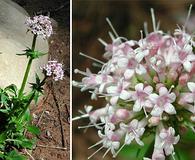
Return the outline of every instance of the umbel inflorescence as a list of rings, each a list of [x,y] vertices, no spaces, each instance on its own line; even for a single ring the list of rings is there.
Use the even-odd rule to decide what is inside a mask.
[[[137,41],[119,37],[108,19],[107,20],[112,29],[114,34],[109,33],[113,43],[108,44],[100,38],[99,40],[105,47],[104,57],[107,61],[103,62],[83,54],[81,54],[94,60],[102,66],[98,73],[91,73],[88,68],[85,72],[75,69],[75,73],[79,73],[85,76],[80,83],[73,80],[73,85],[81,88],[81,91],[90,90],[91,95],[91,99],[96,99],[100,97],[104,97],[107,103],[104,107],[95,109],[91,106],[85,106],[86,114],[74,118],[73,120],[89,117],[90,123],[87,127],[93,126],[97,128],[99,136],[101,140],[89,148],[100,146],[100,148],[88,158],[90,158],[100,150],[106,147],[106,151],[103,157],[110,151],[115,158],[125,145],[130,145],[133,141],[142,146],[144,145],[143,138],[146,132],[154,133],[155,139],[153,152],[151,160],[165,160],[166,155],[174,157],[174,147],[180,139],[179,127],[182,126],[194,130],[195,114],[195,84],[194,80],[195,66],[195,55],[193,49],[195,46],[194,35],[186,33],[186,25],[189,18],[191,6],[184,26],[175,30],[173,34],[166,33],[159,29],[159,25],[156,22],[153,10],[151,8],[153,27],[154,31],[150,33],[147,32],[147,28],[145,28],[145,39],[141,31],[141,39]],[[151,158],[143,158],[148,160]]]

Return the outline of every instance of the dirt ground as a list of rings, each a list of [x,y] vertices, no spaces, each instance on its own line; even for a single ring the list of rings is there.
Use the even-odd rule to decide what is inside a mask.
[[[70,101],[69,88],[70,84],[69,71],[70,66],[69,60],[70,56],[69,51],[69,13],[69,1],[65,0],[15,0],[18,4],[25,8],[30,15],[37,13],[48,14],[49,12],[50,16],[53,20],[54,33],[49,42],[49,56],[51,59],[55,59],[64,64],[65,75],[64,80],[55,82],[48,80],[45,86],[45,95],[36,107],[32,106],[33,123],[39,127],[42,133],[37,137],[38,142],[36,148],[30,154],[29,159],[42,160],[68,160],[70,157],[69,147],[70,145],[70,120]]]

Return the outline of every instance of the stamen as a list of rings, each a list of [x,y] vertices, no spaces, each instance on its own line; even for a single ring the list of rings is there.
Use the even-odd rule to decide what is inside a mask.
[[[87,114],[79,116],[73,118],[72,121],[75,121],[80,119],[89,117],[89,115]]]
[[[82,110],[78,110],[78,112],[82,115],[87,114],[82,111]]]
[[[92,63],[92,66],[100,68],[102,68],[102,65],[98,63]]]
[[[143,44],[143,32],[144,31],[140,30],[141,38],[142,46]]]
[[[170,93],[171,92],[173,88],[175,88],[174,84],[173,86],[172,84],[168,92]]]
[[[97,59],[92,57],[80,52],[79,55],[80,53],[80,55],[95,61],[101,64],[105,64],[105,63]]]
[[[112,148],[108,148],[107,150],[102,157],[102,158],[106,158],[105,157],[111,149]]]
[[[151,10],[151,14],[153,27],[153,30],[156,31],[156,22],[154,13],[154,9],[152,7]]]
[[[105,124],[103,122],[98,124],[94,124],[83,126],[79,126],[78,129],[82,129],[87,128],[94,127],[98,126],[99,128],[99,125]]]
[[[109,45],[105,42],[105,41],[100,38],[98,38],[98,41],[105,46]]]
[[[79,86],[79,82],[73,80],[72,83],[73,86]]]
[[[174,160],[176,160],[174,156],[175,154],[175,153],[174,151],[171,155],[173,159]]]
[[[108,23],[116,37],[120,37],[119,36],[113,26],[110,20],[108,19],[110,18],[106,18],[107,23]]]
[[[157,28],[157,32],[158,31],[160,27],[160,21],[158,21],[157,26],[156,30]]]
[[[187,17],[184,25],[184,29],[185,29],[189,20],[191,13],[192,7],[192,3],[189,8]]]
[[[134,136],[139,137],[134,129],[132,129],[132,132],[136,135]]]
[[[101,147],[90,156],[89,155],[88,160],[91,158],[97,153],[105,147],[103,146]]]
[[[117,158],[116,157],[124,147],[126,144],[124,143],[120,148],[113,156],[113,158]]]
[[[144,106],[143,107],[144,113],[146,117],[147,119],[148,117],[148,115]]]
[[[144,32],[147,37],[148,34],[148,26],[147,22],[144,22]]]
[[[88,148],[89,149],[91,149],[95,147],[103,142],[103,140],[101,140],[99,141],[93,145]]]
[[[112,41],[116,40],[115,39],[114,35],[109,31],[108,33]]]
[[[86,72],[80,71],[79,69],[75,69],[74,72],[75,73],[77,74],[78,73],[85,76],[88,76]]]

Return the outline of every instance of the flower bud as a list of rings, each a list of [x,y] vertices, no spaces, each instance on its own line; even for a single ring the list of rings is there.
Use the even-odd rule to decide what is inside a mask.
[[[192,115],[190,118],[192,122],[195,122],[195,115]]]
[[[154,82],[158,83],[159,81],[159,80],[158,76],[154,76],[153,79]]]
[[[162,83],[158,83],[156,86],[156,89],[159,93],[159,89],[162,87],[164,87],[166,86]]]
[[[152,117],[147,121],[153,126],[157,126],[158,125],[160,121],[160,117]]]
[[[168,74],[168,76],[170,80],[175,81],[178,77],[178,72],[177,74],[176,70],[170,70]]]
[[[126,119],[130,116],[130,112],[126,109],[118,109],[116,112],[117,119],[118,118],[121,120]]]
[[[188,81],[190,77],[189,78],[189,74],[185,73],[186,74],[182,74],[179,78],[179,85],[183,86],[186,85],[186,84]]]

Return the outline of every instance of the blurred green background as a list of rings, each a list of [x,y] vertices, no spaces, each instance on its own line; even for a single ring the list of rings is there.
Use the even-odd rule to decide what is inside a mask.
[[[181,26],[184,22],[187,15],[188,9],[190,4],[194,4],[194,8],[192,10],[191,20],[187,28],[192,32],[195,31],[195,0],[73,0],[73,70],[77,68],[84,71],[87,66],[89,68],[96,73],[96,68],[92,67],[92,61],[78,55],[80,51],[103,61],[102,56],[104,52],[104,47],[96,39],[100,37],[107,42],[111,42],[108,33],[110,29],[105,19],[108,16],[119,35],[131,39],[139,40],[140,36],[140,30],[143,29],[143,22],[148,22],[149,31],[152,31],[150,8],[154,8],[157,21],[160,20],[161,25],[160,29],[173,32],[177,24]],[[98,149],[96,148],[89,150],[87,148],[98,141],[97,130],[91,128],[86,131],[77,129],[78,126],[88,124],[88,120],[81,120],[79,121],[73,122],[73,160],[86,160],[88,156]],[[176,151],[180,156],[175,158],[178,160],[195,160],[195,135],[190,132],[185,135],[183,139],[177,147]],[[84,104],[91,104],[96,107],[100,107],[104,105],[105,101],[90,101],[90,94],[86,92],[81,93],[78,88],[73,88],[73,117],[79,115],[78,110],[83,108]],[[140,147],[134,144],[127,146],[116,159],[125,160],[140,160],[140,158],[135,158],[138,152]],[[145,139],[146,144],[144,148],[140,153],[141,157],[148,148],[151,153],[150,145],[152,142],[152,136]],[[91,160],[100,160],[105,150],[95,155]],[[82,76],[73,74],[73,80],[81,80]],[[108,160],[112,159],[112,155],[110,154],[103,159]]]

